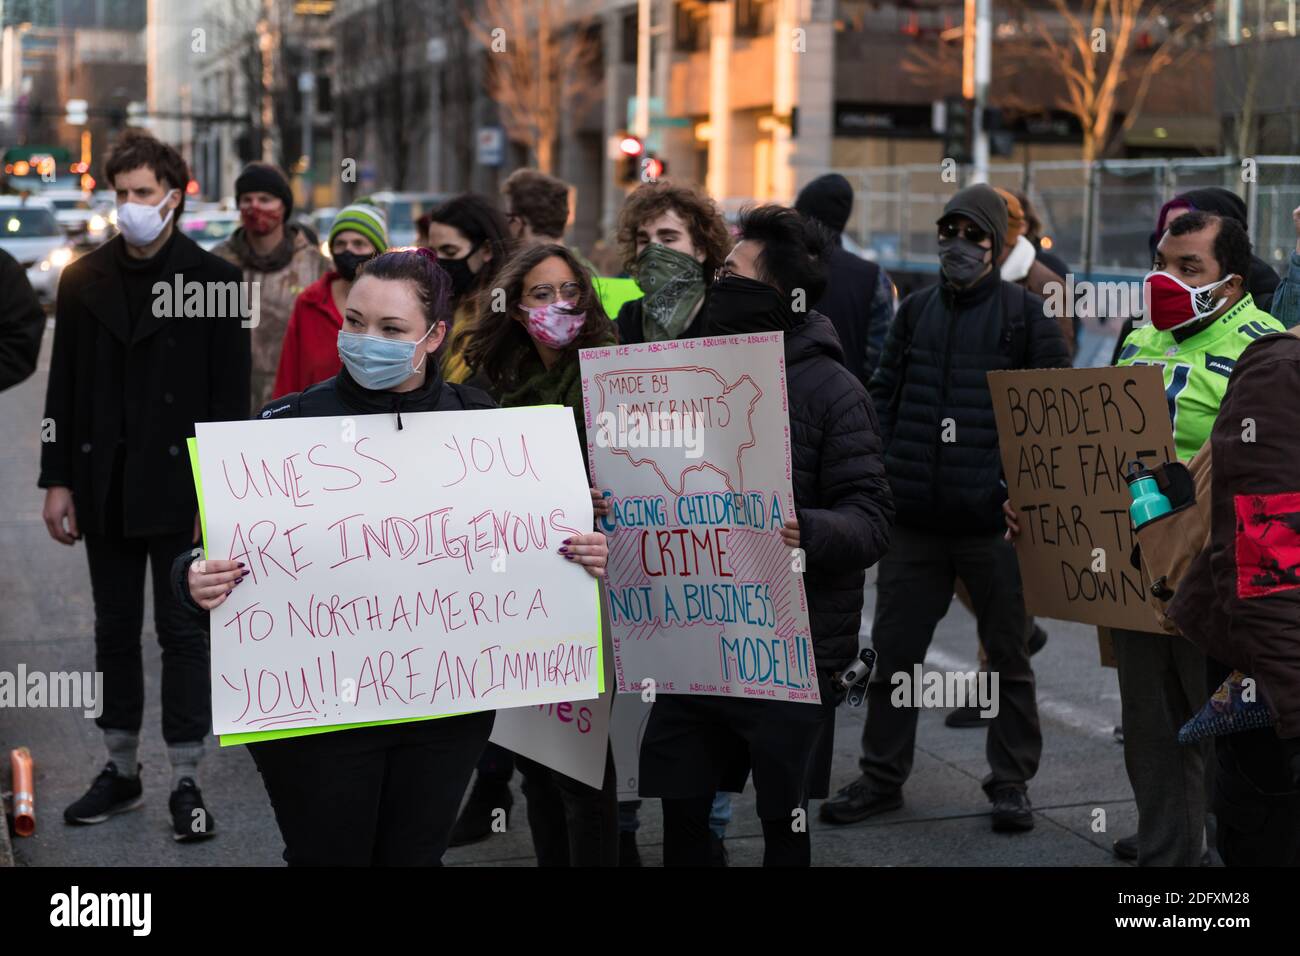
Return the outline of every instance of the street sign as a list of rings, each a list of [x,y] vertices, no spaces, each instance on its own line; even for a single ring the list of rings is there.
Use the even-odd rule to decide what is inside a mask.
[[[476,145],[477,161],[479,165],[491,167],[498,167],[503,164],[505,151],[505,137],[504,130],[500,125],[478,127],[476,134]]]
[[[650,117],[651,125],[655,125],[655,118],[663,116],[664,110],[663,97],[648,97],[648,113]],[[627,102],[627,128],[635,128],[638,97],[630,96]]]

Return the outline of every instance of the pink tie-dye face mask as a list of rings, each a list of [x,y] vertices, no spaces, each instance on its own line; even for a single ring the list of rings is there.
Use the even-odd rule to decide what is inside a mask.
[[[527,329],[530,335],[535,341],[555,349],[563,349],[575,340],[586,321],[586,312],[574,312],[568,303],[561,301],[537,307],[529,308],[522,305],[518,306],[527,313]]]

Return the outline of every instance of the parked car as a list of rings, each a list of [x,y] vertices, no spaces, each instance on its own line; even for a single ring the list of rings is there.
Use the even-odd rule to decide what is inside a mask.
[[[110,234],[110,224],[107,218],[97,210],[93,195],[77,189],[48,189],[41,192],[38,198],[48,201],[54,205],[56,219],[70,241],[77,245],[94,246],[104,241]]]
[[[48,200],[26,196],[0,196],[0,247],[10,254],[25,268],[31,285],[43,303],[53,303],[62,269],[74,258],[75,252],[57,221],[55,207]]]
[[[206,250],[210,250],[228,238],[240,224],[240,214],[236,212],[213,209],[194,212],[187,210],[182,217],[179,224],[180,230]]]
[[[370,199],[384,208],[387,215],[387,226],[389,246],[394,247],[414,245],[416,237],[415,220],[425,213],[430,211],[448,198],[450,194],[440,193],[398,192],[383,191],[372,194]]]
[[[329,259],[330,254],[328,234],[333,222],[339,211],[337,207],[321,207],[302,217],[318,238],[321,253]]]

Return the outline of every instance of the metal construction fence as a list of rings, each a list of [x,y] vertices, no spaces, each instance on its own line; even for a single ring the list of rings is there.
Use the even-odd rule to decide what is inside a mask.
[[[1297,240],[1291,212],[1300,204],[1300,156],[1260,156],[1244,161],[1228,157],[1165,159],[1105,160],[1087,164],[1071,160],[990,165],[990,184],[1027,195],[1043,225],[1044,244],[1082,278],[1139,278],[1151,268],[1148,241],[1161,205],[1179,193],[1197,187],[1218,186],[1234,191],[1245,200],[1255,253],[1281,273]],[[845,232],[868,256],[890,270],[902,272],[937,272],[934,223],[958,184],[945,182],[937,164],[889,167],[836,169],[855,186],[855,207]]]

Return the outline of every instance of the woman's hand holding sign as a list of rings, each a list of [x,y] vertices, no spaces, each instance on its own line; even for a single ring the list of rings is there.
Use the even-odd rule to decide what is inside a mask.
[[[194,602],[205,610],[212,610],[224,602],[227,596],[249,572],[244,566],[243,562],[228,560],[208,560],[201,559],[191,562],[188,573],[188,585],[190,595]]]
[[[606,536],[601,532],[597,531],[589,533],[573,535],[563,541],[559,553],[567,560],[581,564],[590,576],[598,578],[604,576],[608,552]]]

